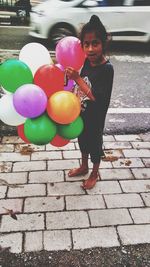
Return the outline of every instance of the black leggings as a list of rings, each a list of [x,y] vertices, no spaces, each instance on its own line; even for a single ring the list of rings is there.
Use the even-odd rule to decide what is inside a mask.
[[[78,141],[81,152],[81,153],[90,154],[91,160],[93,164],[100,163],[101,156],[105,155],[104,154],[102,147],[103,141],[103,127],[99,126],[101,125],[100,120],[99,114],[96,114],[95,110],[91,104],[91,103],[88,104],[85,110],[85,111],[80,114],[83,120],[84,124],[84,129],[80,136],[78,137]]]

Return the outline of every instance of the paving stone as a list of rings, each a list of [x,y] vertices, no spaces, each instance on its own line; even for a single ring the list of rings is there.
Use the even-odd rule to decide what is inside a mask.
[[[119,149],[132,148],[131,144],[129,143],[131,142],[104,142],[104,148],[107,149]]]
[[[150,179],[150,168],[134,168],[133,170],[132,168],[132,173],[133,173],[135,178],[138,179]]]
[[[101,160],[100,164],[100,168],[98,169],[105,169],[112,168],[112,163],[110,162]],[[89,163],[89,168],[93,168],[93,164],[90,160]]]
[[[39,213],[40,214],[36,213],[38,214],[17,214],[17,220],[12,219],[9,215],[3,215],[2,218],[0,230],[0,232],[6,232],[23,231],[28,231],[39,230],[43,230],[44,228],[44,215]]]
[[[73,248],[76,249],[85,249],[95,247],[113,247],[118,246],[120,245],[118,239],[117,234],[115,228],[111,227],[101,227],[103,228],[98,228],[82,229],[74,230],[72,231],[73,239]]]
[[[4,136],[2,139],[2,143],[10,144],[8,143],[12,144],[10,143],[14,144],[19,143],[24,143],[25,144],[23,140],[18,136]]]
[[[103,140],[104,142],[109,141],[107,142],[115,141],[115,139],[113,135],[103,135]]]
[[[130,170],[128,169],[100,169],[99,171],[101,179],[102,180],[119,180],[132,179],[134,178]]]
[[[35,172],[30,172],[29,175],[29,183],[44,183],[59,182],[63,182],[64,180],[64,172],[62,171],[34,171]]]
[[[15,162],[18,161],[28,161],[30,160],[30,156],[28,155],[22,155],[19,153],[12,152],[10,153],[0,153],[0,157],[1,161],[6,161],[4,162],[9,161]]]
[[[1,144],[0,147],[0,152],[13,152],[14,150],[14,145],[12,144]]]
[[[13,188],[9,188],[8,190],[8,194],[6,195],[10,198],[15,197],[19,197],[36,196],[42,196],[46,195],[46,189],[45,184],[25,184],[27,185],[22,185],[22,187]]]
[[[148,149],[150,149],[150,142],[131,142],[131,143],[133,147],[134,148],[139,149],[143,148]]]
[[[64,182],[66,183],[62,182],[64,183],[54,183],[48,184],[48,196],[53,196],[70,195],[80,195],[85,194],[84,190],[81,187],[81,183],[77,182]]]
[[[65,229],[80,228],[84,228],[89,227],[89,221],[88,217],[87,212],[83,211],[66,211],[62,212],[48,213],[46,215],[46,228],[51,230],[58,229]]]
[[[122,191],[118,182],[119,181],[98,181],[93,189],[87,190],[87,191],[89,195],[96,194],[108,194],[117,193],[121,193]]]
[[[118,159],[118,161],[112,162],[114,168],[127,168],[140,167],[144,167],[144,164],[143,164],[141,159],[139,158],[128,158],[124,159]]]
[[[148,132],[146,133],[143,134],[142,132],[139,136],[142,138],[143,141],[150,141],[150,133]]]
[[[27,182],[27,172],[23,172],[19,173],[0,173],[0,179],[1,179],[10,184],[23,184]]]
[[[127,181],[120,181],[120,182],[123,192],[130,192],[128,193],[137,192],[135,193],[144,192],[150,192],[150,180],[129,180]]]
[[[133,222],[127,209],[107,209],[103,210],[96,210],[88,211],[90,217],[91,225],[92,227],[101,226],[110,226],[124,224],[132,224]]]
[[[150,159],[148,158],[142,158],[142,160],[144,163],[145,167],[150,167]]]
[[[132,225],[122,226],[118,226],[118,232],[123,245],[141,244],[146,243],[150,243],[150,225],[145,225],[145,224],[143,225]]]
[[[46,151],[55,151],[60,150],[58,151],[63,150],[61,151],[68,150],[74,150],[75,148],[75,144],[72,142],[71,142],[66,145],[62,147],[57,147],[50,145],[51,144],[46,145]]]
[[[58,159],[62,159],[62,153],[59,151],[40,151],[38,152],[33,152],[31,156],[31,160],[51,160],[51,159],[53,160]]]
[[[2,173],[11,172],[12,166],[12,162],[0,162],[0,173]]]
[[[66,209],[69,210],[84,210],[89,209],[87,210],[94,209],[98,209],[105,208],[105,204],[103,199],[101,195],[92,195],[94,196],[87,195],[83,195],[81,196],[67,196],[66,199]]]
[[[69,158],[73,159],[76,159],[81,158],[81,152],[79,150],[75,150],[73,151],[63,151],[63,158],[66,159],[71,159]]]
[[[29,232],[25,233],[25,242],[24,246],[25,252],[38,251],[44,250],[43,249],[42,235],[42,231],[37,231],[35,232]]]
[[[150,193],[142,193],[141,195],[143,199],[146,206],[150,206]]]
[[[113,208],[130,207],[140,207],[144,206],[143,202],[139,194],[115,194],[113,195],[104,195],[104,197],[106,204],[108,208]]]
[[[48,161],[48,170],[65,170],[75,168],[79,166],[79,162],[76,158],[75,160],[62,160]]]
[[[75,142],[75,147],[78,151],[80,149],[79,146],[78,142],[76,144]]]
[[[0,237],[0,245],[2,248],[6,248],[10,247],[10,252],[13,253],[21,253],[22,251],[22,233],[13,233],[9,234],[1,234]],[[17,239],[17,243],[16,241]]]
[[[34,171],[41,170],[46,170],[46,162],[44,161],[37,161],[33,162],[34,161],[30,162],[17,162],[13,164],[13,172],[18,171],[32,171],[36,170]]]
[[[135,209],[130,209],[130,212],[132,217],[135,224],[150,224],[150,208],[133,208]]]
[[[0,186],[0,198],[5,198],[6,192],[7,190],[7,186]]]
[[[13,210],[13,212],[18,213],[18,212],[21,213],[22,211],[23,203],[23,199],[1,199],[0,202],[0,214],[8,214],[7,210],[5,209]]]
[[[116,135],[114,136],[117,142],[118,141],[130,141],[128,142],[132,141],[136,141],[141,140],[141,137],[140,136],[135,134],[135,135],[130,134],[128,135]]]
[[[149,158],[150,156],[150,150],[146,149],[124,149],[123,152],[125,156],[126,157],[130,157],[130,158],[134,157],[138,157]]]
[[[150,180],[150,139],[150,135],[142,134],[138,135],[110,135],[104,136],[105,155],[118,157],[117,161],[101,161],[99,172],[101,179],[92,190],[82,190],[81,185],[82,181],[88,178],[93,165],[89,157],[89,173],[83,176],[77,177],[68,177],[68,170],[78,167],[81,162],[81,156],[76,138],[67,145],[61,148],[50,145],[38,146],[31,144],[25,144],[18,136],[10,137],[3,137],[0,146],[1,157],[0,168],[0,204],[1,222],[0,229],[1,233],[0,238],[0,246],[6,245],[10,246],[13,253],[21,253],[23,248],[25,252],[46,250],[51,251],[78,249],[83,249],[95,247],[111,247],[120,245],[118,235],[119,234],[122,244],[126,244],[150,243]],[[12,209],[16,214],[17,220],[12,219],[3,207],[7,209]],[[19,187],[6,186],[8,184],[12,185],[19,185]],[[113,226],[118,226],[118,234]],[[17,232],[25,232],[23,238],[22,233]]]
[[[64,208],[64,198],[62,197],[32,197],[30,198],[26,198],[24,205],[24,212],[30,212],[28,213],[37,212],[52,211],[56,211],[63,210]]]
[[[70,250],[72,248],[71,235],[70,231],[66,230],[58,230],[56,231],[44,231],[44,249],[48,251],[68,250]]]

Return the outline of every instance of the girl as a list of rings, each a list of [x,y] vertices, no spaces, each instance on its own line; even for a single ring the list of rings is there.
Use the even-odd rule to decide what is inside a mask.
[[[109,61],[105,57],[106,52],[106,48],[108,40],[108,36],[105,28],[97,16],[93,15],[88,23],[84,25],[83,29],[82,29],[80,38],[82,47],[86,55],[86,59],[83,66],[80,74],[74,69],[70,67],[66,68],[66,72],[68,79],[73,79],[78,86],[78,92],[81,98],[81,116],[83,120],[84,124],[84,129],[82,133],[78,138],[79,145],[82,156],[82,162],[80,167],[75,169],[70,170],[68,174],[70,177],[74,176],[83,175],[88,173],[88,156],[90,155],[93,166],[92,172],[90,174],[88,179],[84,181],[82,185],[84,189],[90,189],[94,187],[98,178],[98,173],[101,157],[104,155],[102,147],[102,137],[106,115],[110,101],[111,94],[114,74],[113,67]]]

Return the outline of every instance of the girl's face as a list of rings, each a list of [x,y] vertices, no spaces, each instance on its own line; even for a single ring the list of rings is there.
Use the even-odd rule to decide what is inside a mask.
[[[95,36],[97,35],[93,32],[90,32],[85,34],[83,42],[83,49],[85,53],[91,64],[92,65],[97,65],[101,63],[103,59],[103,50],[102,43],[100,39]]]

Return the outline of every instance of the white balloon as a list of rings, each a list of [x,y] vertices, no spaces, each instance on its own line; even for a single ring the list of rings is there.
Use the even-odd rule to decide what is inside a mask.
[[[17,113],[14,107],[13,102],[13,94],[7,94],[0,98],[0,120],[4,122],[5,124],[13,126],[17,126],[24,123],[26,120],[26,118]]]
[[[20,60],[27,64],[30,69],[34,75],[38,68],[46,64],[53,64],[53,62],[52,60],[49,52],[43,45],[38,43],[33,42],[25,45],[20,51],[19,56],[19,60]]]
[[[5,95],[6,94],[12,94],[12,93],[6,90],[5,89],[5,88],[1,86],[1,88]]]

